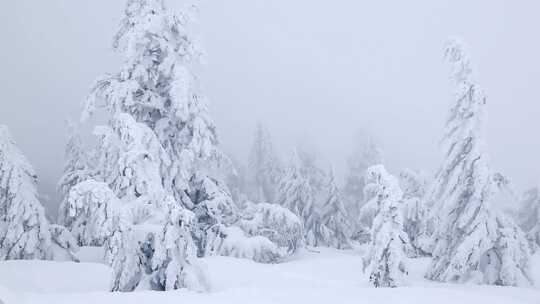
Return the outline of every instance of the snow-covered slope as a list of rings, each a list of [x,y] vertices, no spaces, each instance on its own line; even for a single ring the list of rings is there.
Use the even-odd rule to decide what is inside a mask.
[[[14,293],[34,293],[38,294],[45,293],[81,293],[99,291],[107,291],[111,274],[110,268],[102,264],[92,263],[85,263],[63,262],[35,260],[28,260],[22,261],[18,260],[16,261],[4,261],[0,262],[0,284]]]
[[[192,304],[205,303],[235,304],[252,303],[371,303],[398,303],[402,304],[445,303],[476,304],[480,303],[501,304],[536,304],[540,303],[540,290],[536,288],[519,288],[432,283],[422,278],[429,261],[425,259],[417,259],[410,261],[410,283],[407,287],[375,289],[368,284],[368,279],[362,272],[362,261],[359,251],[340,251],[329,249],[320,249],[320,253],[310,252],[299,253],[294,259],[282,264],[258,264],[249,260],[226,257],[213,257],[205,258],[213,283],[213,292],[206,294],[186,291],[113,293],[107,292],[110,272],[106,266],[93,263],[48,262],[42,261],[16,261],[0,262],[0,297],[6,304],[47,303],[61,304],[92,303],[90,304],[125,303],[133,304],[142,303],[188,303]],[[540,281],[540,256],[536,255],[534,275]]]

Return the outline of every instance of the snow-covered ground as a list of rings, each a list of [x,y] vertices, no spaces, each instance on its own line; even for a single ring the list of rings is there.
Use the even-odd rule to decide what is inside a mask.
[[[100,304],[113,303],[163,303],[222,303],[324,303],[329,304],[357,303],[381,304],[386,303],[415,304],[448,303],[471,304],[488,303],[492,304],[527,303],[536,304],[540,303],[540,287],[523,288],[446,284],[441,284],[427,281],[422,278],[423,273],[429,262],[427,259],[418,259],[410,261],[410,286],[392,289],[374,289],[368,284],[366,275],[362,274],[362,263],[359,251],[341,251],[329,249],[319,249],[321,253],[305,252],[285,263],[272,265],[255,263],[249,260],[224,257],[215,257],[205,258],[213,283],[213,291],[207,294],[191,292],[185,290],[168,292],[141,291],[129,293],[111,293],[107,291],[109,280],[110,270],[102,264],[87,262],[82,263],[39,261],[14,261],[0,262],[0,299],[6,304],[47,303],[56,304],[67,303],[71,304],[82,303]],[[533,276],[540,282],[540,255],[536,255],[534,259]],[[85,250],[83,260],[95,260],[95,254]]]

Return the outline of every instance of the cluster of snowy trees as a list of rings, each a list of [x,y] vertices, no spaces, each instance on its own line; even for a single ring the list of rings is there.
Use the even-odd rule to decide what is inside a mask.
[[[303,247],[303,226],[297,217],[282,207],[243,209],[237,205],[226,183],[226,177],[234,174],[230,159],[219,149],[216,129],[210,117],[195,71],[202,54],[191,32],[192,11],[174,13],[166,8],[163,0],[129,0],[114,41],[114,50],[123,57],[123,64],[118,72],[105,75],[97,80],[85,102],[81,122],[102,121],[92,131],[97,140],[85,142],[79,134],[79,124],[72,124],[66,152],[66,165],[58,187],[62,197],[57,224],[51,225],[38,198],[36,190],[36,175],[27,161],[15,146],[5,127],[1,129],[1,219],[1,259],[52,259],[57,251],[75,260],[79,246],[97,246],[103,248],[104,259],[113,269],[111,291],[131,291],[137,289],[165,290],[183,288],[202,291],[210,289],[208,277],[199,257],[215,254],[249,258],[259,262],[276,263]]]
[[[70,124],[64,173],[58,185],[62,199],[55,225],[47,217],[36,190],[37,176],[28,161],[17,148],[6,127],[0,127],[0,259],[77,259],[77,250],[83,246],[102,247],[104,260],[113,268],[111,291],[190,289],[200,291],[209,290],[211,285],[201,256],[225,255],[267,263],[281,262],[305,247],[365,248],[364,269],[375,287],[395,287],[406,283],[408,259],[427,255],[433,259],[426,277],[435,281],[509,285],[526,284],[530,279],[528,272],[530,254],[540,247],[540,191],[537,187],[526,192],[520,206],[507,178],[490,168],[483,137],[483,118],[487,99],[476,82],[465,46],[458,40],[451,40],[446,47],[445,56],[451,68],[455,97],[444,135],[444,160],[433,181],[416,170],[404,170],[395,177],[386,170],[380,150],[371,138],[362,143],[349,159],[344,186],[340,188],[333,169],[321,169],[314,154],[295,148],[287,162],[280,158],[268,130],[260,123],[257,128],[247,169],[219,149],[216,128],[211,119],[195,72],[202,53],[191,33],[192,11],[173,13],[165,7],[163,0],[128,0],[124,15],[114,40],[114,49],[124,58],[120,70],[97,79],[86,100],[80,123]],[[95,140],[85,142],[79,132],[81,123],[88,123],[91,116],[102,123],[94,127]],[[514,200],[515,209],[501,208],[496,199]]]

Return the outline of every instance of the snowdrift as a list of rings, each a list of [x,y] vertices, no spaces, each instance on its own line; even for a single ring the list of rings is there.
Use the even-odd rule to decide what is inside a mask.
[[[192,304],[207,303],[233,304],[251,303],[326,303],[378,303],[422,304],[445,303],[476,304],[480,303],[501,304],[517,303],[522,304],[540,304],[540,291],[537,287],[521,288],[448,284],[441,284],[428,281],[423,278],[429,259],[419,259],[409,260],[410,283],[407,287],[374,289],[368,282],[367,275],[362,273],[361,251],[355,250],[341,251],[323,248],[318,252],[301,252],[283,264],[261,264],[245,259],[217,256],[204,259],[208,267],[212,281],[212,291],[208,293],[199,293],[182,290],[166,292],[145,291],[126,293],[111,293],[107,291],[110,277],[110,269],[102,264],[40,261],[18,261],[0,262],[0,298],[6,304],[49,303],[53,304],[100,303],[130,304],[147,303],[188,303]],[[540,280],[540,255],[535,255],[535,279]]]

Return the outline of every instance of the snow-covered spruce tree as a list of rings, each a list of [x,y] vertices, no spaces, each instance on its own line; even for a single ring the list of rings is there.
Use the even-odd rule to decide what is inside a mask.
[[[269,131],[260,123],[258,122],[249,162],[250,177],[253,181],[253,185],[251,187],[251,199],[260,202],[275,202],[277,188],[282,172],[280,161],[275,152]]]
[[[413,256],[419,256],[428,254],[424,249],[429,246],[429,237],[426,233],[425,224],[429,212],[425,205],[423,200],[427,186],[426,179],[422,177],[420,173],[412,170],[407,169],[400,172],[399,177],[400,186],[403,192],[403,230],[407,233],[413,252],[412,251]]]
[[[68,122],[68,126],[69,136],[65,151],[65,162],[63,172],[58,185],[58,191],[62,198],[59,209],[58,219],[58,223],[65,226],[71,226],[68,221],[69,215],[69,205],[67,201],[69,193],[72,187],[81,182],[92,177],[92,166],[91,166],[89,153],[84,149],[79,132],[75,124],[71,122]]]
[[[334,247],[338,249],[346,249],[351,248],[349,237],[351,232],[351,225],[345,208],[342,200],[340,192],[335,181],[333,167],[330,173],[327,189],[327,198],[322,208],[321,216],[322,238],[322,242],[327,246]]]
[[[37,177],[32,167],[21,151],[17,147],[6,126],[0,125],[0,260],[25,259],[48,259],[52,258],[49,224],[46,218],[44,209],[38,199],[36,187]]]
[[[364,262],[365,269],[370,272],[370,282],[376,287],[396,287],[403,284],[404,277],[407,273],[405,261],[406,257],[404,249],[403,230],[401,207],[402,192],[397,179],[388,173],[382,165],[378,165],[370,167],[366,171],[366,187],[376,195],[371,199],[376,202],[377,208],[377,212],[373,221],[373,226],[371,232],[371,237],[370,248],[367,256]]]
[[[518,216],[518,222],[520,226],[526,234],[527,238],[531,244],[534,251],[537,251],[540,246],[540,188],[532,188],[525,192],[521,201],[520,204]]]
[[[301,218],[305,222],[313,210],[313,204],[314,200],[313,193],[314,192],[311,186],[296,152],[294,151],[287,171],[280,182],[279,189],[279,193],[277,202],[282,206],[288,209]]]
[[[328,178],[325,171],[319,167],[317,153],[310,149],[305,147],[296,150],[297,157],[301,172],[307,179],[315,195],[321,196],[321,201],[326,189],[327,183]]]
[[[384,163],[381,151],[372,138],[368,136],[366,140],[362,141],[354,151],[354,152],[348,159],[348,171],[346,175],[345,184],[342,191],[345,206],[348,212],[353,228],[353,238],[358,241],[365,237],[366,233],[370,226],[363,222],[358,220],[361,216],[361,209],[370,199],[370,197],[366,197],[364,192],[365,184],[365,170],[371,166]],[[365,211],[370,208],[366,208],[363,213],[367,214]],[[371,213],[368,218],[373,218]]]
[[[214,188],[227,189],[219,177],[212,175],[227,159],[218,148],[216,130],[208,114],[205,100],[200,91],[198,80],[193,72],[201,54],[191,34],[191,16],[187,13],[175,14],[166,9],[163,0],[129,0],[122,23],[114,41],[114,48],[124,56],[124,63],[119,73],[105,76],[98,80],[87,100],[83,119],[89,116],[99,107],[108,113],[109,126],[97,130],[102,139],[100,144],[101,150],[97,171],[112,188],[122,201],[135,197],[138,206],[145,205],[143,201],[152,201],[151,205],[163,201],[164,195],[172,195],[178,203],[195,212],[201,227],[212,215],[200,211],[206,209],[198,204],[209,199],[193,194],[209,192],[198,187],[210,188],[209,183],[214,183]],[[138,139],[125,138],[115,125],[118,115],[131,116],[137,124],[128,124],[140,130]],[[199,245],[204,247],[204,237],[195,235]],[[127,171],[118,167],[117,162],[129,165],[124,167]],[[139,150],[135,149],[134,142],[139,142]],[[220,193],[228,196],[230,201],[230,191]],[[201,230],[208,231],[211,226],[205,226]],[[122,153],[116,153],[120,146]],[[137,182],[132,178],[143,179]],[[213,203],[219,205],[224,201]],[[125,122],[131,119],[120,119]]]
[[[452,107],[446,126],[446,132],[444,136],[445,152],[445,159],[426,201],[434,206],[433,260],[426,276],[431,279],[440,281],[469,282],[502,285],[518,285],[527,279],[528,251],[521,232],[512,221],[492,207],[492,199],[494,188],[493,181],[487,158],[484,152],[482,123],[486,99],[482,91],[476,84],[472,71],[470,59],[463,44],[458,39],[451,39],[446,46],[446,57],[452,69],[452,80],[455,87],[455,103]]]
[[[314,208],[315,200],[314,195],[314,191],[311,185],[305,169],[304,169],[296,151],[294,151],[290,165],[280,183],[277,203],[288,209],[300,218],[304,226],[304,232],[306,236],[306,241],[308,245],[317,246],[320,234],[320,216]]]
[[[171,199],[168,205],[169,210],[166,223],[156,245],[151,261],[152,273],[150,284],[154,290],[170,290],[184,288],[199,291],[208,291],[210,287],[205,270],[197,261],[196,250],[190,231],[195,217],[193,213],[176,205],[176,203]]]

